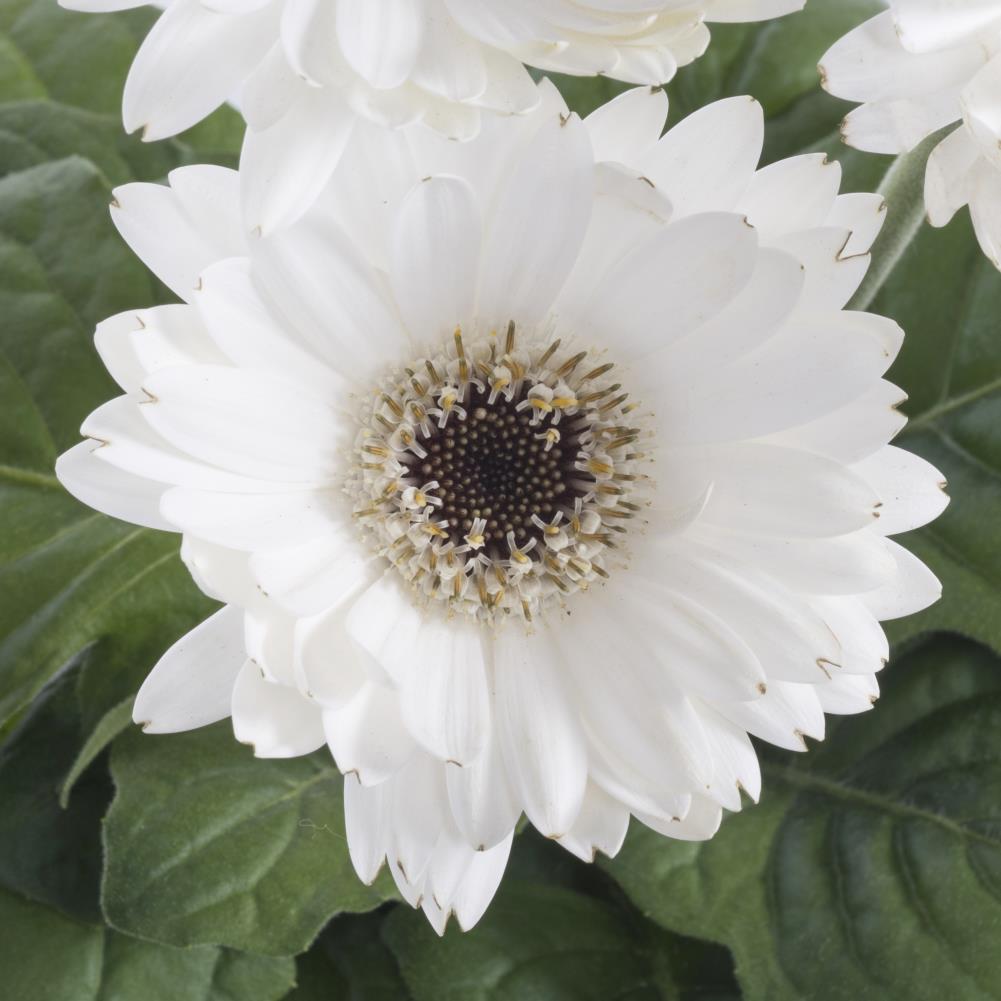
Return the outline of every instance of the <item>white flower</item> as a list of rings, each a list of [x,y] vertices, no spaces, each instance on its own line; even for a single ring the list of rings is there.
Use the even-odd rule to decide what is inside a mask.
[[[891,10],[867,21],[840,40],[824,56],[820,68],[825,88],[837,97],[865,103],[848,115],[842,128],[845,141],[856,148],[879,153],[908,152],[926,138],[954,121],[962,124],[934,149],[927,163],[925,201],[929,219],[934,226],[945,226],[959,209],[968,204],[980,246],[995,265],[1001,269],[1001,0],[891,0]]]
[[[522,62],[553,71],[585,75],[600,74],[635,84],[661,84],[672,78],[677,68],[700,56],[710,40],[704,21],[756,21],[799,10],[806,0],[391,0],[158,0],[156,5],[167,8],[141,46],[125,86],[123,112],[127,131],[142,130],[145,139],[160,139],[190,127],[228,99],[236,99],[250,126],[243,155],[245,214],[250,227],[268,228],[297,217],[328,178],[346,144],[355,114],[392,127],[421,120],[450,137],[466,140],[478,132],[482,112],[523,113],[532,109],[538,94]],[[151,0],[59,0],[64,7],[87,11],[110,11],[147,5]]]
[[[470,144],[453,144],[419,125],[395,132],[360,125],[324,196],[295,226],[246,242],[238,215],[238,175],[216,167],[177,169],[169,187],[136,183],[117,190],[114,217],[124,237],[185,303],[118,315],[98,327],[97,348],[125,393],[87,418],[84,441],[61,458],[57,472],[72,493],[101,510],[136,523],[183,533],[182,553],[201,588],[227,605],[163,656],[138,695],[134,717],[153,733],[194,728],[232,715],[235,734],[262,756],[302,755],[327,744],[346,779],[346,822],[352,860],[367,881],[386,857],[402,893],[442,929],[451,911],[466,929],[479,918],[499,882],[519,814],[583,859],[619,850],[630,815],[673,838],[708,839],[744,791],[757,800],[761,780],[749,733],[793,750],[824,734],[824,714],[868,710],[888,651],[878,620],[918,611],[939,596],[936,578],[888,536],[925,524],[945,507],[940,473],[889,442],[905,423],[895,408],[905,395],[881,378],[902,342],[893,321],[842,309],[865,273],[884,209],[877,195],[839,195],[840,167],[812,154],[756,170],[764,129],[759,105],[745,97],[709,105],[660,138],[668,103],[663,91],[636,88],[581,122],[545,83],[539,108],[526,117],[493,119]]]

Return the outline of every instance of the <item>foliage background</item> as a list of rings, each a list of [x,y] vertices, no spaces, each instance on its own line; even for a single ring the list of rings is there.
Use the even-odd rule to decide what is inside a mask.
[[[884,190],[892,212],[858,304],[897,318],[909,337],[891,377],[910,394],[902,442],[946,471],[954,500],[944,518],[904,540],[945,582],[941,604],[892,628],[895,652],[877,712],[830,721],[828,741],[802,756],[761,747],[766,782],[760,806],[727,818],[718,837],[706,846],[671,842],[635,825],[620,858],[588,867],[531,833],[520,834],[502,891],[476,932],[436,938],[424,919],[396,901],[391,883],[363,889],[350,871],[343,834],[339,778],[328,756],[258,763],[223,724],[176,738],[142,737],[128,722],[132,695],[161,651],[211,610],[176,558],[177,539],[111,521],[69,499],[51,474],[55,455],[75,442],[82,417],[116,392],[91,346],[92,328],[105,315],[169,300],[169,295],[126,250],[107,217],[111,188],[130,179],[156,180],[186,162],[236,163],[241,130],[236,115],[224,110],[181,138],[148,146],[122,135],[118,111],[123,79],[150,14],[75,15],[50,0],[0,0],[0,396],[4,414],[0,459],[0,994],[10,1001],[683,1001],[1001,998],[1001,527],[1001,277],[979,254],[965,214],[942,232],[921,225],[920,179],[928,147],[898,161],[847,151],[836,137],[845,107],[819,90],[815,62],[832,41],[878,8],[878,0],[810,0],[807,11],[762,27],[719,26],[710,53],[671,84],[672,121],[714,98],[751,92],[769,115],[765,160],[822,149],[845,166],[845,190]],[[560,80],[571,105],[584,114],[617,90],[609,81]]]

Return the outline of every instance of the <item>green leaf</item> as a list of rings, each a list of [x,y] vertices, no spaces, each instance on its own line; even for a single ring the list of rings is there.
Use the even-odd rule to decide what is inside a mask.
[[[228,722],[188,734],[152,737],[133,730],[114,742],[111,763],[117,795],[105,823],[106,866],[102,899],[107,917],[114,926],[135,935],[178,945],[212,943],[268,954],[289,955],[304,951],[331,916],[341,911],[368,911],[394,892],[386,879],[371,888],[360,884],[349,861],[343,825],[342,778],[327,752],[286,761],[254,759],[249,748],[236,744]]]
[[[0,968],[3,972],[3,996],[6,1001],[202,1001],[277,1001],[286,994],[293,982],[294,970],[292,960],[246,955],[207,947],[184,950],[142,941],[96,925],[84,924],[0,889],[0,924],[5,932],[0,938]]]
[[[474,931],[466,934],[453,927],[439,940],[420,914],[399,906],[387,916],[381,936],[391,949],[415,1001],[672,1001],[676,999],[734,1001],[739,996],[733,979],[732,961],[725,949],[670,934],[643,917],[601,870],[578,861],[558,846],[531,831],[516,841],[507,874],[494,902]]]
[[[72,675],[64,675],[39,698],[0,751],[0,885],[85,921],[99,920],[98,892],[101,868],[100,821],[113,792],[106,771],[92,768],[83,775],[73,798],[63,810],[57,799],[57,789],[75,754],[81,735]]]
[[[119,735],[132,725],[132,708],[135,696],[129,695],[106,713],[93,729],[76,755],[69,769],[65,774],[59,793],[59,804],[63,809],[67,808],[72,791],[78,781],[91,764],[110,744]]]
[[[834,721],[827,743],[799,758],[772,753],[765,760],[762,804],[727,818],[715,840],[704,844],[673,842],[635,826],[620,857],[607,866],[639,908],[667,927],[725,943],[734,951],[739,979],[749,1001],[780,1001],[813,997],[841,1001],[960,997],[967,1001],[1001,997],[1001,955],[996,946],[996,930],[1001,922],[1001,748],[994,736],[1001,722],[1001,662],[985,648],[947,636],[928,643],[888,670],[878,712]]]
[[[508,881],[473,935],[452,929],[439,941],[422,916],[398,908],[386,923],[386,936],[416,1001],[590,1001],[654,1001],[678,996],[670,983],[665,991],[653,986],[650,964],[632,928],[623,925],[615,911],[600,902],[561,888]]]
[[[416,1001],[659,1001],[681,997],[662,946],[670,937],[643,921],[630,921],[623,911],[595,899],[556,886],[508,881],[475,931],[466,935],[454,927],[439,941],[422,916],[398,907],[387,920],[384,934]]]
[[[398,908],[363,914],[342,915],[330,923],[310,950],[297,959],[297,989],[284,1001],[330,1001],[343,998],[352,1001],[412,1001],[412,996],[401,977],[394,957],[382,939],[381,931],[387,915]]]

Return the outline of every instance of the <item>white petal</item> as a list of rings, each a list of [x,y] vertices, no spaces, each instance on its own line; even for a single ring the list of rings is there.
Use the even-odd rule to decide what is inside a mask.
[[[819,687],[817,693],[825,713],[847,715],[856,714],[871,710],[879,698],[879,687],[876,678],[871,675],[838,675],[829,684]]]
[[[715,707],[720,714],[755,736],[789,750],[802,751],[807,750],[804,735],[821,741],[825,733],[825,721],[823,711],[817,696],[818,686],[786,683],[772,683],[764,696],[753,702],[720,704]]]
[[[344,232],[323,213],[310,213],[293,226],[274,232],[253,244],[254,272],[269,303],[334,370],[367,373],[376,371],[388,360],[407,354],[408,343],[380,276],[371,268]]]
[[[853,470],[871,483],[880,497],[882,505],[879,511],[879,532],[890,535],[912,530],[930,522],[939,516],[950,501],[944,490],[946,481],[940,472],[919,456],[896,447],[888,445],[872,456],[855,465]]]
[[[664,467],[668,475],[675,465],[697,470],[700,476],[713,482],[714,488],[701,517],[730,531],[786,537],[819,537],[843,535],[872,524],[879,516],[878,507],[881,499],[873,486],[840,463],[808,452],[754,443],[664,454]]]
[[[636,814],[638,820],[659,833],[675,839],[689,841],[703,841],[711,839],[718,829],[722,818],[722,812],[719,806],[706,797],[693,797],[691,808],[683,819],[665,821],[653,816]]]
[[[878,590],[870,591],[861,596],[863,603],[879,620],[894,619],[920,611],[937,601],[941,596],[941,584],[928,567],[906,549],[887,539],[885,543],[889,555],[895,563],[895,569],[886,584]]]
[[[924,194],[930,222],[936,226],[944,226],[950,221],[956,212],[970,200],[970,173],[980,157],[980,151],[974,139],[967,129],[960,127],[938,144],[929,156],[926,173]]]
[[[337,95],[328,89],[301,87],[288,112],[266,129],[247,131],[241,152],[242,206],[245,232],[269,233],[281,226],[290,225],[299,219],[316,201],[339,163],[351,136],[355,121],[354,115]]]
[[[323,400],[291,382],[259,371],[211,366],[165,369],[150,376],[143,383],[151,401],[142,407],[142,414],[153,428],[176,447],[201,460],[246,475],[283,482],[316,484],[329,481],[341,465],[340,447],[344,445],[350,429],[344,419]]]
[[[738,214],[706,213],[673,224],[625,257],[598,282],[590,299],[572,319],[614,345],[617,357],[632,360],[668,345],[711,320],[727,307],[748,283],[756,267],[757,234]]]
[[[375,881],[384,858],[388,841],[388,826],[390,815],[391,786],[387,783],[370,788],[363,787],[354,773],[345,777],[344,786],[345,829],[351,861],[360,880],[368,886]]]
[[[423,888],[427,867],[444,826],[447,808],[445,800],[442,766],[427,755],[417,754],[392,781],[393,787],[392,818],[388,852],[394,873],[398,873],[419,894]]]
[[[513,836],[513,831],[507,839],[485,852],[476,853],[463,878],[462,883],[453,900],[453,909],[460,927],[465,931],[471,930],[484,914],[499,886],[509,857]]]
[[[377,785],[397,773],[415,754],[417,747],[400,717],[399,698],[395,692],[378,684],[368,683],[341,709],[323,711],[323,724],[327,742],[340,770],[345,774],[354,773],[363,785]]]
[[[510,628],[499,634],[494,644],[495,666],[495,719],[506,770],[529,819],[545,836],[560,837],[570,830],[581,808],[587,780],[587,759],[583,736],[568,702],[556,665],[552,661],[552,646],[542,646],[539,637],[524,638]]]
[[[231,494],[179,488],[173,488],[164,494],[160,505],[163,516],[171,526],[221,546],[249,551],[283,549],[305,544],[336,532],[343,516],[343,498],[338,490],[304,490],[264,495]]]
[[[436,758],[463,766],[473,764],[490,738],[491,710],[482,628],[476,623],[457,621],[438,621],[430,617],[422,626],[414,654],[417,669],[400,693],[402,718],[414,738]]]
[[[466,326],[473,318],[477,274],[479,269],[482,234],[481,212],[472,188],[461,179],[448,177],[429,177],[413,188],[400,207],[392,234],[391,278],[396,299],[405,322],[419,343],[440,342],[457,328]]]
[[[325,537],[291,549],[255,553],[251,561],[250,570],[259,587],[279,604],[298,615],[310,616],[338,607],[353,599],[374,582],[378,570],[375,555],[358,540],[351,527],[345,523],[334,523]]]
[[[661,88],[642,87],[627,91],[600,107],[584,120],[590,135],[596,161],[615,161],[625,164],[633,164],[660,139],[667,118],[668,102],[666,92]]]
[[[180,298],[187,299],[192,295],[202,270],[215,261],[245,253],[238,208],[238,182],[236,173],[221,167],[198,166],[180,168],[170,173],[170,186],[141,183],[130,183],[115,189],[111,216],[123,238],[148,267]]]
[[[569,275],[584,238],[591,210],[593,179],[593,156],[585,125],[574,115],[565,118],[551,115],[525,148],[500,191],[486,231],[480,282],[479,313],[482,321],[503,328],[511,320],[527,325],[539,319],[552,304]]]
[[[124,471],[159,484],[168,484],[200,489],[253,493],[274,491],[274,484],[229,472],[196,460],[172,446],[148,425],[141,413],[141,400],[128,396],[114,399],[103,405],[88,416],[81,428],[83,434],[103,444],[93,454],[95,459]]]
[[[501,842],[514,829],[521,812],[505,768],[496,734],[492,734],[484,750],[472,764],[466,766],[450,765],[446,770],[447,792],[452,815],[458,828],[471,846],[478,850],[489,848]]]
[[[308,754],[324,745],[324,737],[320,710],[309,702],[295,689],[265,681],[257,665],[248,661],[239,673],[232,695],[232,712],[234,733],[238,742],[250,744],[254,749],[255,756],[265,758],[285,758]]]
[[[1001,172],[995,164],[990,164],[983,160],[971,172],[970,208],[976,234],[984,252],[996,267],[1001,268]]]
[[[191,127],[236,93],[241,83],[267,52],[275,38],[275,19],[272,8],[239,15],[216,13],[196,0],[176,0],[160,18],[142,43],[126,81],[123,100],[123,113],[126,130],[131,132],[141,128],[145,139],[152,140],[170,136]]]
[[[147,733],[169,733],[186,731],[210,724],[229,716],[234,686],[246,659],[243,638],[243,612],[232,606],[225,606],[178,641],[161,657],[140,688],[133,710],[133,718]]]
[[[423,618],[395,570],[390,570],[371,586],[353,606],[347,621],[347,629],[357,643],[371,655],[399,685],[408,684],[416,670],[414,654],[423,622]]]
[[[337,0],[337,22],[338,42],[345,58],[355,71],[374,87],[381,89],[397,87],[406,81],[412,71],[422,44],[424,20],[428,15],[422,0]]]
[[[739,200],[750,183],[761,153],[764,127],[762,108],[752,97],[735,97],[707,105],[672,128],[637,165],[667,196],[674,206],[677,218],[703,212],[736,210]]]
[[[345,408],[351,405],[346,398],[351,385],[312,353],[299,345],[269,310],[254,285],[248,258],[233,258],[213,264],[203,272],[193,302],[205,324],[208,335],[218,348],[221,356],[230,360],[238,367],[266,370]]]
[[[101,446],[93,441],[83,441],[59,457],[55,469],[56,476],[68,492],[85,504],[112,517],[146,527],[167,531],[176,531],[176,527],[159,512],[164,489],[163,485],[118,469],[97,459],[92,453]]]
[[[839,189],[841,180],[841,167],[837,161],[831,161],[823,154],[809,154],[778,161],[755,173],[738,206],[758,232],[763,242],[799,230],[823,226],[827,221]]]
[[[996,26],[1001,20],[995,0],[965,0],[960,4],[947,0],[921,0],[917,2],[903,3],[898,0],[891,0],[891,7],[897,32],[902,43],[909,51],[919,53],[946,47],[964,39],[969,35]]]
[[[367,681],[378,679],[378,673],[370,670],[371,661],[346,632],[344,627],[345,609],[339,608],[333,612],[295,620],[293,640],[293,666],[297,687],[307,697],[314,700],[325,709],[339,710],[356,697]]]
[[[560,845],[585,862],[594,862],[598,850],[611,859],[617,855],[625,839],[629,821],[629,810],[597,786],[589,783],[581,811],[571,830],[559,840]]]
[[[830,93],[847,100],[873,102],[905,97],[926,97],[951,85],[957,87],[969,79],[985,56],[976,44],[953,47],[943,45],[941,50],[919,54],[907,51],[901,46],[892,13],[886,12],[863,23],[843,37],[822,57],[820,68],[825,87]],[[943,27],[950,18],[943,18],[940,23]]]

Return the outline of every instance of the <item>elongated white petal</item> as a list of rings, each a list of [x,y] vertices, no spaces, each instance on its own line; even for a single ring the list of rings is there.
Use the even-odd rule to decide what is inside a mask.
[[[234,686],[246,659],[243,644],[243,613],[235,607],[226,606],[175,643],[160,659],[141,687],[133,709],[133,718],[147,733],[168,733],[191,730],[230,716]]]
[[[377,785],[398,772],[416,752],[417,746],[404,726],[400,715],[399,700],[395,692],[376,683],[367,683],[344,708],[323,711],[323,724],[327,742],[340,769],[345,774],[354,773],[363,785]]]
[[[590,168],[593,156],[585,125],[574,115],[567,118],[551,116],[528,144],[498,195],[497,202],[486,229],[480,276],[479,313],[484,321],[504,327],[511,318],[527,324],[540,319],[559,293],[571,270],[586,231],[590,214],[592,181]]]
[[[392,234],[391,278],[397,302],[412,334],[420,342],[449,336],[455,329],[467,326],[474,316],[476,282],[481,250],[482,228],[481,212],[472,188],[459,178],[433,177],[419,183],[402,202]]]
[[[160,513],[160,506],[165,488],[163,484],[120,470],[99,461],[93,453],[101,444],[84,440],[59,457],[55,469],[56,475],[66,490],[83,503],[113,517],[146,527],[169,531],[176,530],[173,524]]]
[[[533,658],[531,640],[511,635],[510,629],[495,641],[496,724],[506,769],[527,816],[543,834],[553,837],[562,836],[570,830],[582,806],[587,776],[587,762],[583,735],[569,708],[557,665],[551,661],[552,651],[544,648]]]
[[[286,758],[310,753],[323,745],[324,735],[319,708],[311,704],[294,689],[264,680],[259,666],[248,660],[238,675],[232,694],[232,712],[234,733],[238,741],[252,745],[256,756],[266,758]]]
[[[629,821],[629,810],[595,785],[589,785],[585,795],[581,811],[572,829],[560,839],[560,844],[585,862],[593,862],[598,850],[610,858],[616,856],[624,841]]]
[[[189,299],[197,286],[198,276],[205,267],[223,257],[238,256],[245,251],[237,201],[238,183],[235,173],[220,167],[199,166],[180,168],[170,173],[171,186],[131,183],[115,189],[111,215],[124,239],[155,274],[182,299]]]

